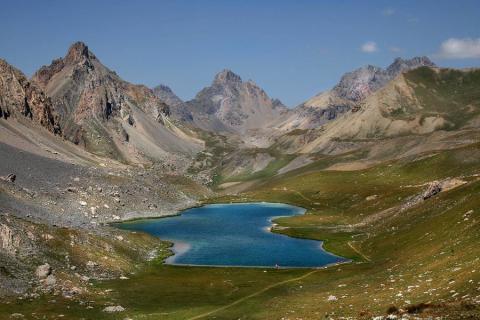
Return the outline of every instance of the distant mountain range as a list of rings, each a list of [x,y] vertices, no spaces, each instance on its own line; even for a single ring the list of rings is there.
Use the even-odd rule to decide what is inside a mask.
[[[318,94],[293,109],[289,109],[278,100],[270,98],[264,90],[250,80],[244,82],[240,76],[226,69],[216,74],[210,86],[201,90],[191,101],[182,101],[168,86],[160,85],[152,89],[124,81],[113,71],[104,66],[83,42],[77,42],[70,47],[65,57],[54,60],[49,66],[42,66],[29,81],[19,70],[0,60],[1,93],[0,100],[0,114],[5,118],[14,117],[33,122],[97,155],[128,162],[144,162],[177,158],[189,158],[204,148],[204,142],[200,138],[198,130],[235,137],[249,145],[267,147],[271,145],[283,146],[290,151],[302,151],[319,150],[332,139],[357,137],[366,138],[371,136],[429,132],[445,127],[449,122],[446,116],[441,113],[425,115],[420,120],[413,113],[423,114],[418,90],[404,74],[408,71],[426,67],[437,75],[439,69],[426,57],[416,57],[406,60],[398,58],[385,69],[369,65],[345,74],[332,89]],[[407,109],[413,120],[396,118]],[[394,120],[390,119],[392,114],[397,116]]]
[[[322,125],[348,111],[356,104],[381,88],[400,74],[409,70],[424,66],[435,67],[434,63],[427,57],[415,57],[407,60],[396,58],[393,63],[385,69],[370,65],[359,68],[342,76],[338,84],[330,90],[320,93],[293,109],[287,109],[278,99],[270,99],[264,91],[251,81],[243,82],[240,76],[229,70],[224,70],[217,74],[211,86],[203,89],[192,101],[184,102],[168,87],[161,84],[153,89],[158,98],[175,107],[173,113],[180,119],[191,123],[195,126],[205,130],[224,132],[234,132],[244,134],[248,131],[274,127],[282,132],[298,129],[312,129]]]

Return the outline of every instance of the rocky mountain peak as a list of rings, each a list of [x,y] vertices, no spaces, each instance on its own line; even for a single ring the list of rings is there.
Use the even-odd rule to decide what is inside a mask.
[[[381,70],[381,68],[373,65],[368,64],[368,65],[365,66],[360,68],[360,70],[365,70],[369,72],[377,72]]]
[[[166,85],[160,84],[152,89],[154,94],[161,100],[170,106],[176,106],[182,104],[183,102],[173,91],[171,88]]]
[[[381,68],[370,65],[365,66],[343,75],[339,83],[335,86],[333,90],[339,97],[353,101],[358,101],[362,99],[372,91],[377,89],[386,82],[384,72]]]
[[[390,75],[394,77],[400,73],[408,70],[424,66],[433,67],[437,67],[429,58],[425,56],[419,57],[414,57],[410,59],[403,59],[399,57],[395,59],[393,63],[385,70]]]
[[[73,64],[89,59],[93,59],[96,57],[89,50],[88,46],[84,43],[82,42],[75,42],[75,43],[71,45],[63,61],[67,64]]]
[[[51,79],[55,74],[60,73],[63,69],[71,67],[79,67],[85,70],[92,70],[94,65],[93,60],[98,61],[93,53],[91,52],[86,44],[82,42],[76,42],[70,46],[65,57],[56,59],[54,59],[50,65],[43,66],[33,75],[32,80],[41,87],[45,90],[47,85]]]
[[[169,87],[166,85],[161,84],[157,86],[153,89],[155,89],[161,90],[167,93],[173,93],[173,90]]]
[[[238,84],[242,82],[242,81],[241,77],[230,70],[229,69],[225,69],[215,75],[214,82],[212,83],[219,85],[234,84]]]
[[[274,108],[287,109],[287,108],[280,99],[276,98],[272,99],[272,105]]]
[[[263,89],[256,84],[252,80],[242,81],[241,77],[230,70],[225,69],[216,75],[211,86],[204,88],[196,95],[194,99],[185,103],[185,108],[190,114],[188,118],[198,127],[208,131],[245,133],[250,130],[254,130],[265,127],[268,124],[279,118],[285,109],[281,103],[272,101]]]
[[[372,65],[368,65],[347,73],[343,75],[339,83],[334,87],[333,91],[340,97],[352,101],[358,101],[363,99],[371,93],[377,90],[401,73],[413,69],[423,66],[435,67],[435,65],[428,57],[424,56],[422,57],[416,57],[409,59],[396,58],[392,64],[385,69]]]

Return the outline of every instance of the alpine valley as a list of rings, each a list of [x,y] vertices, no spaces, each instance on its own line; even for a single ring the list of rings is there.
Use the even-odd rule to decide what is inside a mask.
[[[236,319],[479,319],[480,309],[480,69],[452,69],[439,67],[427,57],[398,58],[385,68],[368,65],[344,74],[332,89],[319,93],[291,109],[252,82],[225,68],[190,101],[183,101],[165,84],[151,88],[123,80],[83,42],[75,42],[61,59],[57,58],[28,77],[5,60],[0,60],[0,319]],[[305,213],[276,218],[269,231],[291,237],[323,241],[323,248],[343,262],[314,268],[216,267],[164,264],[165,260],[174,253],[171,242],[145,233],[118,228],[116,224],[128,220],[175,215],[185,209],[213,203],[248,203],[252,202],[282,203],[307,209]]]

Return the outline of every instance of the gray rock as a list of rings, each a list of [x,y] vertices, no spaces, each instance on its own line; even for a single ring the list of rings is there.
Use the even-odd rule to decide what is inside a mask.
[[[52,270],[51,266],[47,263],[37,267],[35,274],[39,280],[45,279],[51,274]]]
[[[15,182],[16,179],[16,175],[12,173],[10,174],[6,175],[8,176],[3,177],[3,181],[4,180],[8,182],[13,182],[11,183]]]
[[[57,282],[56,277],[51,274],[47,276],[44,283],[45,285],[51,287],[51,286],[55,286],[56,282]]]
[[[103,311],[108,313],[121,312],[125,311],[125,308],[121,307],[123,306],[118,305],[116,306],[109,306],[104,308]]]
[[[77,188],[73,187],[67,187],[67,189],[66,189],[68,192],[75,193],[77,192]]]
[[[86,264],[87,267],[89,268],[93,268],[99,265],[97,263],[92,261],[88,261]]]

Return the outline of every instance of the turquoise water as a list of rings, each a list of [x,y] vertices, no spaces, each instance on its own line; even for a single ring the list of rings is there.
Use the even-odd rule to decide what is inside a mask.
[[[122,229],[142,231],[173,242],[175,255],[167,259],[166,263],[180,265],[267,267],[318,267],[344,261],[346,260],[322,250],[322,241],[298,239],[279,234],[271,233],[268,229],[272,224],[271,220],[276,217],[297,215],[305,213],[305,209],[284,204],[264,203],[248,203],[246,204],[215,204],[184,210],[180,216],[135,221],[122,223],[118,225]]]

